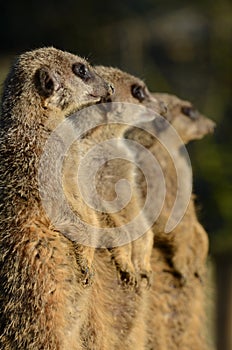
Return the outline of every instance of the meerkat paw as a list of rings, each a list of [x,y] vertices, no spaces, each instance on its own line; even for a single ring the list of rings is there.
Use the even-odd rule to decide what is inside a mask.
[[[194,272],[194,276],[199,280],[201,284],[204,284],[206,275],[206,268],[204,264],[200,265],[202,266],[197,266]]]
[[[145,267],[144,263],[143,266],[137,266],[139,265],[135,264],[135,269],[137,277],[138,283],[137,281],[138,287],[144,287],[148,289],[150,288],[152,279],[152,270],[149,262]]]
[[[187,283],[190,272],[190,269],[187,263],[187,259],[182,259],[174,258],[172,262],[173,264],[174,275],[179,279],[179,282],[181,286],[183,286]]]
[[[93,281],[94,273],[93,263],[94,253],[94,249],[91,247],[79,246],[79,244],[76,248],[76,257],[77,265],[79,266],[80,272],[79,282],[85,286],[91,285]]]
[[[131,260],[131,245],[127,245],[123,246],[110,249],[112,261],[113,261],[116,267],[119,283],[125,288],[129,287],[130,288],[135,288],[137,284],[137,277],[134,266]]]
[[[179,256],[178,255],[174,257],[172,263],[174,271],[174,272],[179,279],[181,284],[183,285],[187,283],[189,278],[193,276],[199,279],[200,283],[204,283],[205,269],[205,267],[204,262],[199,261],[196,261],[196,259],[192,254],[187,257]]]
[[[119,283],[125,288],[135,288],[137,284],[138,281],[137,280],[136,274],[134,268],[132,264],[124,263],[126,264],[121,264],[119,265],[116,261],[116,266],[118,277]]]
[[[152,270],[150,260],[150,254],[146,254],[142,256],[140,255],[142,254],[137,254],[137,255],[133,257],[133,264],[135,268],[136,274],[138,277],[139,284],[143,287],[150,288],[151,284],[152,274]]]
[[[180,285],[183,286],[187,284],[190,277],[191,276],[193,276],[198,279],[201,284],[205,283],[204,282],[204,274],[205,276],[204,266],[200,267],[195,267],[195,270],[193,266],[188,266],[188,264],[182,265],[181,266],[177,264],[173,263],[173,268],[174,272],[173,273],[179,280]]]
[[[139,271],[139,276],[140,284],[141,286],[145,286],[148,290],[151,286],[152,278],[152,270],[150,269],[144,269]]]

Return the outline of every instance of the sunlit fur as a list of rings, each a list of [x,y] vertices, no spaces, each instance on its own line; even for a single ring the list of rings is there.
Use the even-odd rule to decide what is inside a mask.
[[[43,48],[20,55],[13,65],[4,85],[1,109],[0,152],[0,225],[1,229],[0,244],[1,316],[0,349],[51,349],[79,349],[80,340],[77,334],[86,309],[86,295],[83,283],[86,279],[89,251],[84,247],[76,245],[53,227],[42,206],[37,181],[40,157],[47,139],[56,126],[70,114],[86,106],[97,102],[108,95],[109,86],[94,71],[85,60],[75,55],[52,48]],[[86,83],[72,72],[72,65],[77,62],[87,66],[93,77]],[[67,223],[67,231],[69,223],[64,213],[60,220]],[[50,169],[55,169],[55,159],[51,158]],[[56,196],[55,187],[50,189],[50,195]],[[57,205],[62,205],[57,197]]]
[[[200,349],[207,349],[207,344],[204,337],[205,325],[204,294],[204,279],[205,261],[208,250],[208,238],[206,232],[197,220],[193,199],[192,199],[183,222],[164,240],[162,245],[156,242],[163,239],[162,228],[167,217],[169,206],[164,211],[160,221],[152,228],[155,239],[154,248],[149,236],[145,234],[143,238],[124,246],[125,251],[132,251],[132,263],[142,264],[140,250],[144,251],[144,247],[148,248],[147,253],[149,263],[152,268],[152,284],[149,290],[142,288],[131,290],[124,290],[116,282],[116,273],[114,267],[110,262],[111,258],[107,250],[96,250],[95,255],[95,264],[96,268],[95,283],[92,288],[91,297],[93,302],[89,304],[89,313],[82,330],[83,341],[87,349],[106,349],[110,348],[121,349],[169,349],[174,350],[182,348],[195,350]],[[116,69],[100,67],[102,76],[109,79],[115,86],[115,92],[112,101],[128,101],[138,103],[131,95],[131,84],[138,81]],[[185,116],[178,112],[178,104],[182,105],[182,100],[172,95],[166,95],[177,109],[177,113],[170,106],[164,116],[168,118],[178,131],[178,118],[183,126]],[[200,123],[191,120],[199,126],[197,137],[195,130],[192,139],[201,137],[209,132],[213,131],[214,125],[209,119],[202,117]],[[162,149],[156,140],[152,145],[152,140],[149,135],[147,146],[154,152],[161,152],[160,157],[166,163],[166,155],[162,155]],[[173,194],[169,187],[173,182],[169,178],[167,203],[173,204]],[[173,178],[173,167],[166,165],[167,177]],[[161,94],[154,97],[168,104]],[[186,118],[186,136],[188,133],[189,124]],[[181,136],[184,137],[184,128],[181,127]],[[135,130],[134,135],[135,139],[139,136]],[[187,136],[186,143],[191,139]],[[94,336],[88,337],[89,332]],[[93,303],[97,299],[100,303]],[[121,253],[123,257],[123,249]]]

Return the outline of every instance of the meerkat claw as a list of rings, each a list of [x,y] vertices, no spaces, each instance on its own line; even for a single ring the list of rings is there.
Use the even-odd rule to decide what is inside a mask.
[[[86,267],[81,269],[82,277],[81,276],[80,281],[84,286],[88,286],[92,285],[93,281],[94,273],[93,269],[89,268],[90,267]]]
[[[125,288],[129,287],[130,288],[135,288],[137,285],[137,280],[136,276],[134,272],[122,270],[120,270],[122,269],[118,270],[118,278],[121,285]]]

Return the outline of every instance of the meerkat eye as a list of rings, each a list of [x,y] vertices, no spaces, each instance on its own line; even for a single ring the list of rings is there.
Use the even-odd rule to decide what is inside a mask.
[[[131,90],[132,96],[141,102],[145,99],[146,96],[145,95],[143,87],[139,85],[135,84],[131,86]]]
[[[199,115],[199,112],[195,109],[192,107],[188,106],[184,106],[181,108],[181,112],[188,117],[193,120],[194,120],[198,119]]]
[[[75,63],[74,65],[73,63],[72,69],[73,73],[77,76],[81,78],[82,80],[86,81],[90,79],[91,78],[91,74],[89,70],[84,64],[80,63]]]

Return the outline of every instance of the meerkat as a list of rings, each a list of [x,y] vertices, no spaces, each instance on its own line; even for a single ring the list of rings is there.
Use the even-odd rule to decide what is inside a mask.
[[[86,225],[92,225],[93,230],[93,234],[89,241],[89,245],[93,247],[93,255],[94,253],[94,248],[108,246],[108,241],[110,241],[110,229],[117,227],[117,223],[125,221],[122,215],[116,215],[105,212],[106,207],[102,207],[98,212],[98,199],[97,194],[90,190],[89,196],[85,191],[84,187],[90,188],[90,184],[94,183],[94,179],[91,175],[92,169],[98,168],[101,161],[106,162],[105,157],[113,157],[115,149],[110,146],[106,149],[99,147],[100,153],[95,153],[93,157],[89,156],[92,148],[113,138],[118,138],[123,132],[125,126],[113,124],[113,125],[105,124],[108,113],[101,109],[98,116],[100,125],[94,128],[90,131],[81,139],[74,143],[70,149],[70,155],[64,160],[63,179],[63,186],[66,197],[71,207],[76,211],[81,207],[80,213]],[[120,283],[132,285],[135,283],[134,271],[130,259],[119,260],[119,256],[115,256],[117,263]],[[124,173],[130,178],[130,172],[124,169]],[[78,183],[77,176],[78,170],[81,174]],[[103,235],[100,234],[100,229],[105,230]],[[88,203],[87,197],[90,197],[91,203]],[[93,113],[96,119],[96,110]],[[106,182],[104,187],[108,188]],[[105,151],[108,155],[103,155]],[[89,204],[93,203],[93,207]],[[117,241],[117,236],[114,240]]]
[[[153,226],[154,234],[154,244],[151,256],[151,263],[154,282],[145,297],[141,297],[140,304],[145,305],[143,315],[134,320],[134,329],[139,321],[146,327],[142,331],[141,337],[145,337],[144,349],[176,349],[180,348],[205,350],[209,348],[206,338],[205,315],[205,304],[204,297],[206,260],[208,252],[208,238],[207,234],[197,218],[193,195],[190,199],[189,205],[180,223],[170,233],[165,233],[164,229],[176,197],[176,190],[175,167],[168,153],[155,137],[146,134],[145,130],[133,129],[127,133],[126,137],[132,137],[139,140],[155,155],[162,167],[166,182],[167,194],[161,216]],[[190,140],[199,139],[212,132],[215,126],[214,122],[203,116],[188,101],[184,101],[175,96],[166,94],[153,94],[157,99],[161,99],[167,105],[169,122],[178,132],[184,143],[188,143]],[[132,255],[136,260],[140,258],[140,249],[141,241],[132,241]],[[139,173],[137,181],[146,195],[146,185]],[[155,125],[159,133],[166,132],[166,124]],[[185,175],[185,169],[182,162],[178,162],[179,174]],[[177,156],[182,157],[182,150],[173,144],[177,149]]]
[[[151,257],[151,265],[155,282],[151,287],[147,297],[147,307],[144,313],[147,319],[146,324],[146,344],[145,349],[176,349],[180,348],[193,349],[208,349],[208,344],[205,335],[205,309],[204,294],[206,262],[208,251],[208,238],[207,234],[197,218],[193,194],[191,197],[187,209],[178,225],[169,233],[165,233],[165,226],[176,198],[177,181],[175,177],[176,171],[175,166],[179,167],[179,176],[186,176],[186,165],[182,153],[182,148],[177,144],[171,144],[181,160],[174,164],[169,154],[157,140],[144,135],[144,143],[160,162],[165,176],[167,193],[163,209],[159,218],[153,227],[154,233],[154,245]],[[168,109],[168,117],[171,124],[177,131],[185,144],[192,140],[202,138],[207,134],[213,132],[215,126],[214,122],[204,117],[194,108],[190,102],[182,100],[175,96],[167,94],[154,94],[155,97],[165,102]],[[138,242],[133,242],[132,250],[136,258],[140,254]],[[143,131],[133,131],[133,137],[138,137],[142,140]],[[145,184],[141,184],[146,196]],[[166,132],[161,125],[160,132]]]
[[[133,184],[134,170],[132,165],[126,161],[113,156],[114,150],[109,149],[118,146],[109,146],[108,153],[112,152],[112,156],[113,160],[108,161],[106,160],[102,167],[96,175],[96,190],[100,196],[107,202],[105,205],[106,212],[96,211],[90,211],[84,203],[79,204],[80,198],[80,190],[73,185],[80,162],[80,148],[84,155],[94,146],[107,140],[111,140],[115,138],[120,138],[129,127],[123,123],[123,119],[118,119],[117,115],[123,115],[129,112],[127,107],[122,106],[120,112],[116,103],[107,111],[102,110],[100,113],[100,120],[106,125],[99,125],[90,132],[71,149],[71,156],[67,161],[66,168],[67,172],[64,176],[65,183],[64,187],[68,198],[71,198],[71,204],[74,209],[78,203],[78,207],[85,208],[85,220],[88,221],[88,217],[97,227],[102,227],[108,229],[116,228],[129,222],[140,210],[138,206],[135,191],[132,191],[132,195],[129,205],[115,212],[107,212],[110,207],[111,203],[115,198],[115,185],[121,178],[126,179]],[[123,286],[135,286],[139,281],[138,275],[134,268],[131,259],[131,245],[122,245],[110,248],[112,254],[112,258],[116,265],[119,276],[119,280]],[[114,87],[117,91],[117,86],[120,86],[119,94],[123,85],[123,74],[119,69],[101,67],[95,67],[98,74],[104,78],[110,77],[114,82]],[[146,102],[151,106],[153,110],[158,112],[164,109],[163,103],[158,103],[155,98],[150,99],[149,92],[143,84]],[[122,100],[121,97],[114,99],[114,95],[112,95],[104,100],[107,102],[122,101],[133,103],[139,103],[138,99],[132,95],[129,100]],[[133,85],[135,91],[138,84],[142,84],[141,80],[127,74],[128,84],[128,88]],[[143,121],[144,119],[143,115],[146,111],[144,109],[136,111],[134,108],[133,112]],[[140,271],[148,279],[151,270],[149,266]],[[110,122],[109,117],[115,114],[114,123]],[[131,232],[125,232],[130,241]],[[95,246],[99,247],[99,242],[95,242]],[[126,148],[122,143],[121,147]],[[95,165],[90,163],[91,167]]]
[[[150,260],[146,267],[142,260],[140,266],[144,268],[136,271],[136,275],[138,275],[136,288],[121,288],[121,284],[117,284],[117,270],[119,270],[121,275],[125,277],[125,272],[121,270],[123,265],[128,263],[133,266],[132,255],[132,244],[129,243],[124,246],[108,250],[104,249],[95,249],[94,262],[95,270],[94,283],[89,294],[88,313],[83,323],[81,334],[82,343],[86,349],[139,349],[143,349],[146,339],[144,314],[148,289],[142,287],[147,285],[147,280],[151,278],[151,273]],[[151,96],[145,84],[139,79],[116,68],[100,67],[96,67],[99,74],[105,79],[110,76],[116,92],[106,100],[115,102],[127,101],[135,105],[142,105],[143,100],[157,111],[165,112],[166,108],[162,102],[158,103]],[[96,183],[97,189],[101,196],[110,201],[114,199],[115,193],[114,184],[122,178],[128,178],[134,185],[134,164],[130,164],[122,159],[113,159],[105,164],[99,171]],[[124,223],[126,218],[130,220],[136,212],[133,206],[137,206],[137,203],[132,201],[126,209],[120,213],[116,213],[115,216],[110,216],[114,226],[115,221]],[[111,138],[113,130],[118,136],[118,128],[110,124],[105,131]],[[135,186],[135,200],[137,200],[137,189]],[[115,262],[116,268],[111,262],[112,257]],[[102,220],[102,217],[97,216],[97,220]],[[151,232],[151,238],[153,241],[153,232]],[[133,269],[130,273],[130,275],[134,273]],[[126,132],[124,127],[121,131]],[[146,273],[146,279],[143,278]]]
[[[191,198],[186,214],[184,209],[180,223],[170,233],[165,233],[165,226],[170,215],[176,199],[177,193],[177,170],[182,184],[182,198],[180,198],[180,203],[185,198],[187,191],[191,191],[191,173],[188,162],[183,151],[183,144],[187,143],[191,140],[198,139],[213,131],[214,127],[214,123],[210,119],[206,118],[196,111],[190,102],[182,100],[172,95],[158,94],[152,94],[157,98],[162,100],[167,106],[168,110],[167,115],[169,122],[175,129],[179,136],[178,138],[174,137],[169,143],[169,151],[158,141],[165,134],[169,135],[167,129],[169,124],[163,123],[154,126],[158,129],[157,138],[154,133],[152,136],[142,130],[136,129],[132,129],[127,133],[126,137],[132,139],[137,139],[155,156],[162,168],[163,174],[165,176],[166,196],[162,210],[158,219],[154,224],[152,228],[154,235],[154,244],[161,249],[166,250],[166,255],[175,273],[179,274],[182,280],[185,280],[187,271],[191,268],[196,269],[195,274],[200,273],[196,262],[202,260],[190,253],[194,250],[194,246],[188,244],[193,237],[200,236],[198,240],[202,242],[202,249],[199,255],[206,257],[207,253],[207,233],[203,234],[204,230],[201,226],[197,219],[193,203]],[[140,240],[133,242],[133,252],[135,261],[141,259]],[[146,183],[139,172],[136,181],[140,186],[145,198],[147,194]],[[159,184],[159,179],[154,180],[154,185],[158,190]],[[191,255],[196,263],[192,264],[189,260]],[[190,233],[190,231],[197,231],[198,227],[199,233]],[[175,155],[174,161],[169,152]],[[184,141],[180,142],[179,137]],[[200,269],[201,263],[198,264]],[[150,252],[146,256],[150,256]],[[188,232],[185,231],[188,227]]]
[[[201,269],[204,269],[204,265],[208,252],[208,236],[203,227],[198,220],[194,202],[194,195],[192,195],[188,206],[180,222],[173,231],[167,234],[162,231],[154,236],[154,245],[159,246],[165,250],[165,241],[167,244],[167,254],[171,260],[174,270],[179,273],[181,278],[185,281],[187,273],[191,271],[201,279]],[[186,144],[193,140],[201,139],[206,135],[213,132],[215,127],[215,123],[201,114],[189,101],[183,100],[174,95],[158,93],[154,93],[154,97],[162,100],[167,105],[169,112],[169,121],[183,141]],[[176,189],[173,180],[175,170],[172,168],[170,158],[168,161],[168,155],[165,156],[157,150],[155,154],[160,156],[160,160],[163,156],[163,170],[166,174],[167,198],[161,215],[168,216],[175,200],[176,196]],[[180,175],[184,173],[180,167]],[[181,149],[178,150],[181,158]],[[169,254],[173,255],[172,258]]]
[[[69,218],[62,213],[62,204],[57,197],[57,205],[61,207],[60,222],[65,221],[64,231],[59,231],[51,222],[41,202],[41,194],[38,187],[38,173],[40,165],[40,159],[48,139],[57,126],[71,114],[85,107],[98,102],[112,93],[112,87],[101,78],[83,58],[54,48],[48,47],[24,53],[17,58],[10,71],[4,85],[1,104],[0,131],[0,147],[1,151],[0,168],[0,212],[1,234],[0,238],[1,320],[0,349],[81,349],[77,330],[85,313],[85,299],[83,295],[83,284],[79,282],[85,279],[88,272],[88,251],[83,247],[73,244],[69,236]],[[55,160],[52,155],[55,150],[51,149],[49,169],[55,173]],[[56,195],[56,179],[48,191],[51,197]],[[42,179],[46,183],[49,172],[43,171]]]
[[[148,88],[142,80],[118,69],[111,67],[97,66],[96,69],[98,73],[106,79],[112,79],[115,89],[115,94],[107,99],[110,102],[124,102],[145,107],[157,114],[166,112],[166,106],[162,101],[158,101],[150,95]],[[122,216],[128,221],[132,220],[141,210],[144,204],[141,197],[141,204],[138,200],[140,191],[134,179],[135,173],[134,164],[128,164],[128,162],[121,159],[108,162],[101,172],[101,178],[98,179],[97,188],[99,193],[104,196],[109,200],[112,200],[115,193],[114,187],[116,182],[123,178],[127,178],[130,173],[130,182],[134,195],[133,199],[128,206],[124,208],[120,215],[116,214],[116,219],[119,218],[120,224]],[[151,270],[149,259],[141,259],[140,264],[136,267],[131,259],[132,253],[130,244],[125,244],[124,246],[116,247],[111,250],[112,255],[117,267],[125,265],[124,260],[126,256],[126,267],[131,260],[135,275],[137,284],[143,278],[147,279],[148,286],[150,282]],[[152,232],[148,230],[146,234],[146,242],[153,240]],[[123,136],[130,127],[129,125],[124,131]],[[143,120],[142,115],[141,117],[141,123]],[[133,231],[131,236],[133,240]],[[126,271],[129,269],[124,269],[122,270]],[[104,180],[104,182],[99,180],[99,179]]]
[[[162,229],[157,231],[154,237],[154,245],[151,260],[152,270],[157,284],[152,285],[148,296],[146,317],[147,329],[147,339],[145,349],[176,350],[181,348],[206,350],[211,348],[207,338],[206,325],[205,288],[207,284],[206,273],[206,261],[208,253],[208,236],[205,230],[198,220],[194,200],[194,195],[192,195],[186,211],[181,221],[173,231],[167,234]],[[155,98],[161,98],[167,105],[169,113],[169,120],[178,132],[185,144],[192,140],[199,139],[214,131],[215,123],[201,115],[190,102],[183,100],[174,95],[154,93]],[[164,161],[163,165],[167,175],[167,186],[169,190],[169,199],[165,205],[163,213],[164,217],[168,217],[176,195],[175,187],[171,181],[171,176],[175,171],[167,154],[165,155],[164,150],[160,150]],[[156,154],[160,154],[157,147]]]
[[[147,307],[153,310],[156,304],[150,305],[149,290],[139,289],[127,291],[119,288],[115,281],[115,272],[109,261],[110,258],[106,251],[96,250],[95,255],[96,275],[91,297],[93,301],[97,299],[99,303],[89,303],[89,315],[86,319],[82,331],[83,341],[87,349],[93,348],[98,349],[102,348],[141,349],[146,346],[149,331],[152,332],[146,320]],[[117,69],[104,67],[100,67],[98,71],[104,78],[108,77],[115,87],[115,93],[110,100],[115,101],[127,101],[140,104],[150,102],[151,96],[147,97],[148,93],[143,82],[132,76]],[[121,174],[120,159],[117,163],[113,162],[108,167],[103,169],[102,179],[108,183],[106,187],[97,186],[103,195],[105,190],[110,199],[114,189],[110,181],[114,181],[119,179]],[[152,241],[147,240],[147,236],[144,234],[144,240],[138,239],[136,248],[133,243],[125,246],[130,255],[132,262],[136,261],[137,266],[143,264],[144,256],[138,255],[138,249],[142,248],[143,255],[149,256],[146,249],[152,250],[153,242],[153,231],[152,234]],[[146,142],[146,147],[151,147],[155,141],[151,135],[147,136],[145,132],[136,129],[136,137],[142,136],[140,142]],[[162,122],[159,121],[155,126],[158,131],[164,132]],[[108,171],[114,174],[108,181],[104,179],[104,174],[108,175]],[[166,117],[171,120],[173,117],[168,110]],[[160,263],[157,259],[157,269],[163,274],[160,268]],[[156,281],[152,285],[152,290],[156,291]],[[161,283],[160,294],[165,293]],[[165,103],[161,102],[163,109],[166,109]],[[128,137],[128,134],[128,129],[123,137]],[[166,268],[170,269],[170,265],[166,263]],[[155,274],[155,281],[158,277],[153,267]],[[207,119],[203,119],[203,122],[207,123]],[[125,255],[122,249],[120,254]],[[108,319],[106,324],[103,319]],[[152,265],[155,261],[152,257]],[[156,292],[155,297],[159,299]],[[185,116],[181,116],[187,119],[189,119]],[[211,123],[209,122],[209,131]],[[104,285],[101,283],[104,279]],[[152,317],[155,318],[155,312]],[[104,339],[103,343],[100,339]]]

